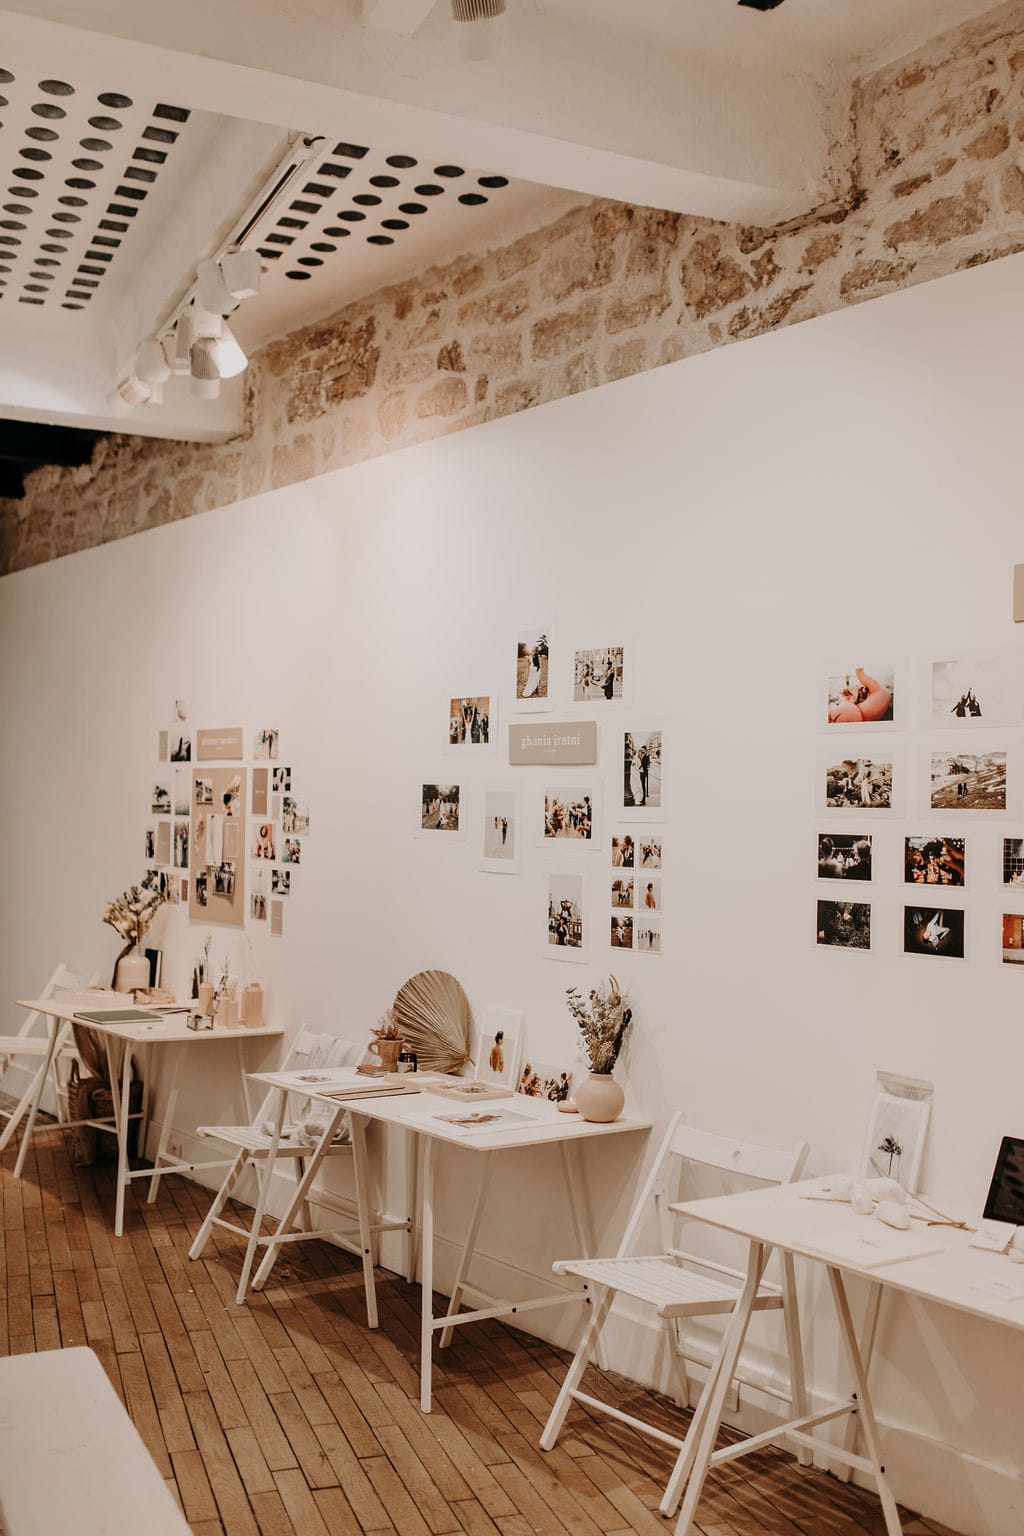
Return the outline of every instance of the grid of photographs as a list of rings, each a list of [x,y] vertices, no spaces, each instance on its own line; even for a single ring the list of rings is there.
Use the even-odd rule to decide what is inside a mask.
[[[640,954],[660,954],[662,950],[661,919],[663,892],[661,873],[663,866],[663,837],[645,831],[621,829],[610,840],[610,862],[609,895],[611,909],[609,926],[610,946],[613,950],[628,950]]]

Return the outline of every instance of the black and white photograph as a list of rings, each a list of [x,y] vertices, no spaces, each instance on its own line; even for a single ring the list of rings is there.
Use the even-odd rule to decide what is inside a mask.
[[[303,836],[309,832],[310,819],[308,807],[301,805],[292,795],[284,794],[281,800],[281,829],[284,834]]]
[[[1019,966],[1024,965],[1024,914],[1003,913],[1002,918],[1002,960],[1004,964]]]
[[[1024,719],[1024,671],[1021,652],[1008,652],[932,662],[930,723],[933,727],[958,729],[971,726],[1009,726],[1021,724]]]
[[[233,897],[235,892],[236,866],[235,861],[224,861],[213,867],[212,873],[213,879],[213,894],[228,897]]]
[[[547,941],[549,952],[556,951],[566,957],[582,958],[585,918],[584,905],[584,875],[580,872],[549,872],[547,879]]]
[[[825,803],[827,807],[851,810],[887,810],[892,808],[893,778],[893,762],[862,758],[840,760],[825,769]]]
[[[930,802],[932,809],[955,811],[1004,811],[1006,807],[1007,783],[1007,756],[1005,750],[985,753],[937,752],[931,753]]]
[[[632,877],[622,876],[613,879],[611,885],[611,906],[616,909],[632,909],[634,904],[634,881]]]
[[[174,771],[173,782],[173,810],[175,816],[188,816],[191,808],[192,784],[192,777],[190,771],[183,769],[178,769]]]
[[[291,884],[291,871],[274,868],[271,874],[271,886],[272,894],[276,896],[286,896],[290,894]]]
[[[156,831],[155,827],[146,828],[145,835],[145,845],[144,856],[147,861],[151,861],[155,859],[156,855]]]
[[[422,832],[441,835],[464,835],[464,828],[460,823],[462,793],[460,785],[428,783],[421,786],[420,828]]]
[[[875,725],[894,721],[895,673],[893,664],[866,666],[857,665],[829,675],[827,685],[827,725]]]
[[[965,885],[966,861],[965,839],[934,836],[909,836],[904,838],[904,883],[933,885],[960,886]]]
[[[518,1078],[517,1093],[534,1098],[542,1098],[552,1102],[567,1102],[571,1096],[573,1074],[571,1070],[548,1065],[535,1060],[528,1060],[524,1064]]]
[[[634,923],[633,916],[629,913],[620,914],[613,911],[610,921],[610,944],[613,949],[633,949],[634,929]]]
[[[895,1088],[900,1080],[892,1080],[888,1074],[879,1073],[868,1119],[859,1175],[863,1179],[879,1176],[895,1179],[911,1194],[917,1190],[931,1108],[931,1085],[923,1082],[907,1082],[917,1096],[907,1096],[886,1090],[885,1079]]]
[[[208,871],[204,869],[196,872],[195,879],[195,900],[198,907],[206,908],[208,904]]]
[[[660,809],[662,804],[662,731],[658,730],[627,731],[623,733],[623,808],[631,810],[645,809],[652,810]]]
[[[189,869],[189,846],[190,824],[187,820],[174,821],[173,852],[173,867],[181,869]]]
[[[490,695],[453,698],[449,701],[448,742],[450,746],[489,746],[493,740],[494,728]]]
[[[1002,844],[1002,880],[1003,884],[1024,885],[1024,838],[1004,838]]]
[[[171,811],[171,789],[169,784],[158,783],[153,785],[150,808],[154,814],[169,815]]]
[[[213,798],[213,783],[212,778],[196,777],[193,782],[194,804],[198,806],[212,806]]]
[[[641,877],[636,880],[636,907],[639,921],[641,912],[646,916],[653,912],[662,910],[662,883],[660,878],[651,878]]]
[[[819,879],[871,881],[872,876],[872,837],[867,835],[839,834],[817,834],[817,870]]]
[[[963,909],[923,909],[907,906],[904,910],[904,952],[908,954],[963,958],[965,953],[965,914]]]
[[[301,861],[301,839],[282,836],[280,843],[280,863],[299,865]]]
[[[871,946],[871,905],[867,903],[817,900],[816,942],[820,946],[862,950],[868,950]]]
[[[645,911],[637,911],[634,923],[634,949],[637,954],[660,954],[662,950],[661,927],[661,917]]]
[[[577,650],[573,654],[572,699],[574,703],[623,703],[625,694],[624,645],[616,646]]]
[[[637,868],[644,870],[662,869],[662,841],[661,837],[642,836],[637,838]]]
[[[168,736],[169,746],[169,761],[173,763],[187,763],[191,761],[191,754],[192,744],[191,735],[182,732],[178,729],[172,729]]]
[[[635,868],[636,852],[636,847],[632,833],[621,832],[611,837],[611,863],[613,868],[622,868],[631,869]]]
[[[547,627],[521,631],[518,637],[516,657],[516,680],[515,697],[519,704],[543,703],[546,708],[549,695],[549,648]]]
[[[593,786],[570,786],[546,789],[544,795],[543,839],[548,840],[572,840],[592,843],[595,835],[595,791]]]
[[[257,760],[277,760],[278,756],[280,732],[277,728],[268,728],[264,727],[255,732],[253,746],[253,757]]]
[[[278,765],[271,769],[272,780],[271,787],[274,794],[289,792],[292,788],[290,767]]]
[[[250,870],[249,874],[250,886],[250,894],[249,913],[251,918],[258,921],[266,921],[268,914],[268,900],[269,872],[267,867],[263,865]]]
[[[483,813],[481,869],[502,874],[517,874],[520,866],[519,790],[511,785],[484,785],[483,790]]]

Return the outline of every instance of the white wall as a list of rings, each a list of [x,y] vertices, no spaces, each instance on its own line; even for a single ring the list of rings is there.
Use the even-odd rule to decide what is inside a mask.
[[[698,1123],[767,1140],[810,1139],[813,1171],[849,1167],[858,1154],[876,1067],[932,1078],[937,1089],[925,1183],[949,1199],[981,1201],[1000,1135],[1024,1130],[1023,974],[1000,965],[999,837],[1021,829],[1024,754],[1014,738],[1008,820],[969,826],[968,959],[959,963],[902,956],[898,837],[918,824],[876,815],[875,952],[864,956],[814,948],[814,784],[819,674],[833,659],[907,657],[903,678],[916,690],[927,658],[1016,643],[1009,594],[1019,540],[1019,359],[1024,351],[1020,256],[4,580],[0,591],[4,883],[0,900],[0,977],[9,998],[36,988],[56,960],[109,966],[117,944],[100,923],[104,902],[139,875],[157,733],[180,696],[196,725],[277,724],[313,824],[279,941],[254,940],[273,1015],[291,1026],[304,1018],[360,1038],[411,972],[434,965],[459,975],[475,1008],[491,1003],[525,1008],[531,1051],[556,1061],[574,1050],[563,988],[608,973],[613,955],[599,944],[587,968],[549,962],[543,953],[543,852],[530,845],[520,879],[476,872],[477,802],[469,841],[442,846],[413,838],[418,785],[455,762],[443,751],[449,695],[498,689],[509,702],[516,631],[551,614],[553,650],[636,636],[640,661],[635,716],[665,722],[668,739],[664,958],[615,955],[638,1016],[627,1073],[632,1106],[659,1122],[678,1104]],[[1022,1337],[939,1311],[891,1301],[884,1314],[878,1396],[898,1496],[958,1528],[993,1536],[1020,1528],[1022,1466],[1018,1422]],[[541,1153],[509,1170],[482,1240],[497,1272],[545,1270],[564,1242],[565,1212],[538,1223],[536,1199],[557,1165]],[[596,1222],[606,1241],[617,1232],[639,1163],[620,1145],[590,1159]],[[163,945],[179,982],[205,932],[173,914]],[[181,1127],[218,1110],[230,1091],[226,1075],[208,1077],[176,1116]],[[810,1360],[818,1389],[834,1378],[839,1348],[828,1316],[816,1326]],[[656,1371],[650,1338],[623,1324],[616,1363]],[[909,785],[921,772],[922,731],[896,737]],[[614,731],[601,731],[607,807],[617,782]],[[441,1230],[454,1235],[464,1166],[458,1161]],[[464,782],[509,775],[498,756],[471,764]],[[592,855],[595,898],[607,884],[607,845]],[[522,780],[536,791],[546,774],[526,769]]]

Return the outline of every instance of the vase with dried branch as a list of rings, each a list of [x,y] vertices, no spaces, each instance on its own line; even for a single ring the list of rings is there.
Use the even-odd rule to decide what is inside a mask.
[[[142,941],[161,906],[174,899],[174,883],[161,876],[154,878],[147,876],[140,885],[133,886],[109,903],[102,921],[113,927],[125,943],[115,962],[112,983],[116,990],[128,991],[149,984],[149,965],[141,951]]]
[[[613,974],[608,980],[590,991],[586,999],[575,986],[567,989],[568,1006],[578,1026],[583,1053],[589,1069],[589,1076],[578,1085],[574,1095],[577,1108],[584,1119],[599,1122],[615,1120],[624,1105],[624,1092],[612,1075],[633,1017],[627,997],[621,990]]]
[[[381,1017],[376,1027],[372,1030],[369,1050],[379,1058],[382,1065],[387,1071],[397,1071],[398,1059],[405,1044],[400,1024],[393,1009],[389,1009]]]

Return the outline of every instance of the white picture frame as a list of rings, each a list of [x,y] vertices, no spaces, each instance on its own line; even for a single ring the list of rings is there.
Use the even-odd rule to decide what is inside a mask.
[[[863,1179],[880,1176],[893,1177],[911,1194],[918,1190],[931,1106],[931,1085],[917,1080],[895,1078],[879,1072],[870,1109],[859,1167],[859,1176]],[[890,1137],[899,1152],[894,1152],[885,1144]]]
[[[498,1007],[488,1007],[483,1010],[480,1021],[480,1036],[475,1047],[474,1081],[508,1088],[514,1091],[518,1081],[521,1058],[525,1014],[520,1010]]]
[[[421,781],[415,828],[417,836],[435,842],[461,842],[466,840],[468,833],[469,802],[465,782],[454,783],[446,776],[440,775],[429,781]],[[453,802],[456,810],[453,816]]]
[[[587,963],[593,946],[592,924],[597,920],[591,901],[590,872],[585,865],[550,867],[544,871],[542,893],[544,955],[550,959],[572,963]]]
[[[522,795],[519,783],[515,781],[493,781],[482,784],[479,791],[482,805],[482,818],[479,830],[480,868],[484,872],[505,875],[519,875],[522,867],[522,853],[525,831],[522,816]]]

